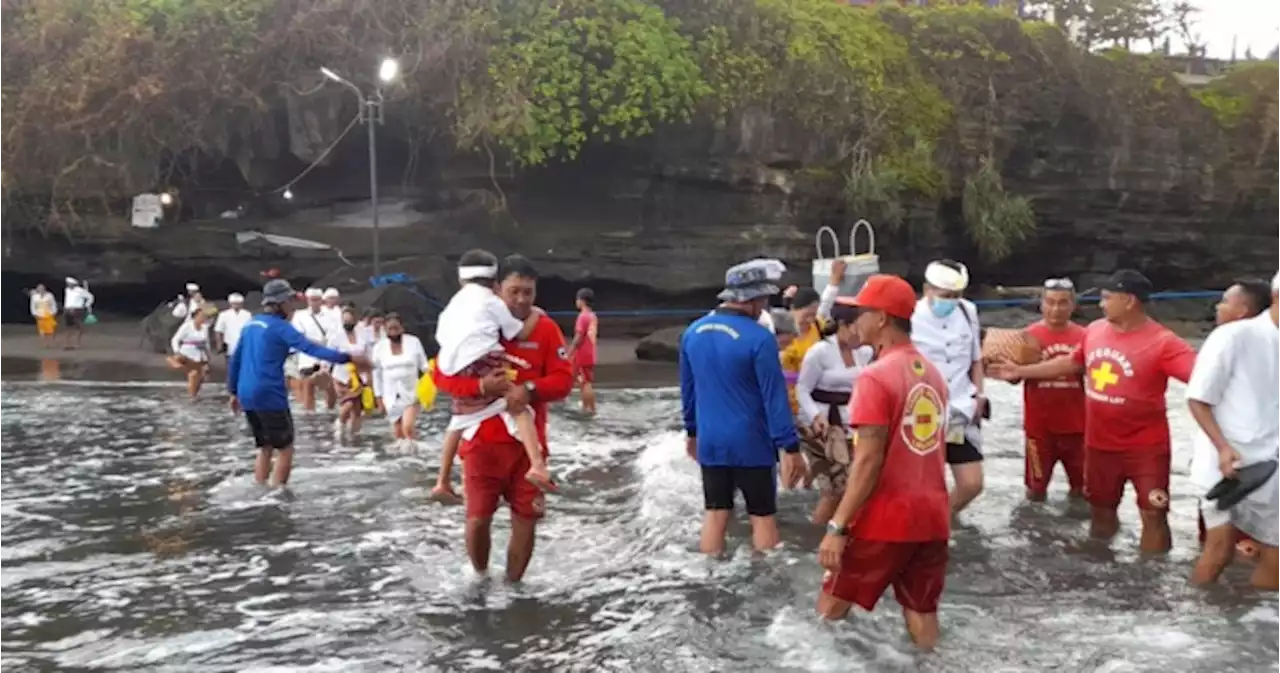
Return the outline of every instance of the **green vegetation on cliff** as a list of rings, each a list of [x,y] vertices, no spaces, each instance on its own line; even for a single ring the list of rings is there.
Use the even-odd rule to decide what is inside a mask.
[[[836,177],[850,209],[889,225],[907,220],[908,203],[955,199],[976,249],[993,260],[1008,254],[1034,227],[1033,203],[1006,190],[1002,171],[1017,135],[1054,120],[1067,96],[1093,96],[1120,121],[1151,113],[1175,125],[1200,112],[1228,142],[1220,170],[1241,172],[1232,187],[1255,196],[1275,181],[1276,74],[1274,65],[1240,70],[1192,97],[1158,60],[1097,57],[1069,43],[1057,28],[994,10],[963,6],[919,10],[854,8],[829,0],[564,0],[553,4],[510,0],[395,0],[301,3],[266,0],[40,0],[7,10],[3,29],[4,193],[48,198],[50,220],[66,221],[90,198],[115,199],[162,184],[192,151],[249,165],[257,135],[280,109],[321,91],[318,65],[334,65],[369,87],[352,64],[373,64],[388,53],[401,56],[405,81],[387,89],[390,130],[414,145],[448,134],[456,145],[521,167],[574,158],[588,145],[620,141],[684,123],[729,124],[749,110],[806,131],[823,152],[811,170]],[[1255,170],[1247,175],[1231,166],[1247,159]]]

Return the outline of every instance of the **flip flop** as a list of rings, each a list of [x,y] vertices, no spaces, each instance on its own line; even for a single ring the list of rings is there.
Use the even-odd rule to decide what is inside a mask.
[[[441,493],[437,492],[433,489],[429,495],[429,500],[446,505],[458,505],[463,503],[463,498],[457,494],[451,491]]]
[[[553,478],[549,478],[545,480],[528,475],[525,476],[527,480],[545,493],[553,493],[558,492],[559,488]]]
[[[1213,487],[1205,496],[1206,500],[1216,501],[1216,505],[1219,510],[1228,510],[1240,503],[1243,499],[1266,483],[1277,470],[1280,465],[1276,460],[1267,460],[1258,463],[1238,468],[1234,478],[1225,478]]]

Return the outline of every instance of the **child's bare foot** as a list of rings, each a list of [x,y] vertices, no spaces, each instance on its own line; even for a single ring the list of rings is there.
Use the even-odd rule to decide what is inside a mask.
[[[448,505],[452,505],[461,504],[463,500],[453,489],[451,485],[447,484],[437,484],[432,490],[430,494],[430,499],[437,502]]]
[[[553,493],[558,491],[558,487],[553,480],[547,467],[544,463],[543,465],[533,465],[526,474],[526,479],[532,483],[545,493]]]

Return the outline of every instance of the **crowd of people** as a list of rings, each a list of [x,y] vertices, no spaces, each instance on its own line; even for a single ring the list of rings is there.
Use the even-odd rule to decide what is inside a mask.
[[[680,343],[680,383],[687,452],[701,469],[705,511],[700,547],[707,554],[721,553],[737,492],[742,494],[756,550],[768,550],[778,544],[777,499],[779,490],[816,484],[820,494],[812,519],[827,528],[817,555],[826,572],[819,594],[817,611],[827,619],[843,618],[854,603],[869,611],[892,585],[913,642],[931,649],[939,635],[937,611],[945,583],[951,523],[983,490],[983,421],[993,414],[983,388],[987,377],[1024,385],[1025,493],[1029,501],[1044,501],[1055,465],[1064,465],[1071,499],[1089,503],[1092,537],[1110,540],[1120,528],[1118,512],[1126,482],[1133,484],[1140,514],[1142,552],[1163,553],[1173,545],[1168,522],[1172,444],[1165,401],[1169,378],[1187,383],[1188,406],[1197,425],[1191,470],[1199,498],[1203,551],[1190,577],[1194,584],[1214,582],[1234,559],[1254,564],[1253,585],[1274,591],[1280,583],[1280,488],[1276,474],[1280,439],[1280,273],[1269,283],[1245,280],[1226,289],[1217,311],[1220,326],[1208,337],[1198,358],[1191,346],[1147,314],[1153,286],[1138,270],[1118,270],[1101,287],[1102,318],[1085,327],[1073,324],[1077,290],[1067,277],[1044,280],[1039,319],[1020,332],[1034,356],[1023,360],[984,345],[975,304],[963,298],[970,281],[967,267],[950,259],[929,263],[920,297],[902,277],[867,276],[854,296],[838,295],[845,269],[837,260],[826,288],[779,288],[780,262],[756,259],[728,269],[720,306],[685,330]],[[782,293],[790,310],[769,309],[771,299]]]

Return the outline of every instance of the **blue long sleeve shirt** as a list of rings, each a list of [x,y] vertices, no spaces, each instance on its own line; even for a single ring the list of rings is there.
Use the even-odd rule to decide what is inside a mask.
[[[689,436],[696,437],[698,461],[703,466],[763,467],[776,465],[778,450],[798,451],[799,445],[775,336],[743,312],[723,307],[691,324],[682,335],[679,354],[682,407],[685,429]]]
[[[321,360],[336,363],[346,363],[351,360],[348,354],[316,344],[308,339],[280,315],[265,313],[254,316],[244,327],[228,365],[227,389],[238,398],[242,409],[249,411],[288,411],[289,405],[284,373],[284,363],[291,350],[305,353]]]

